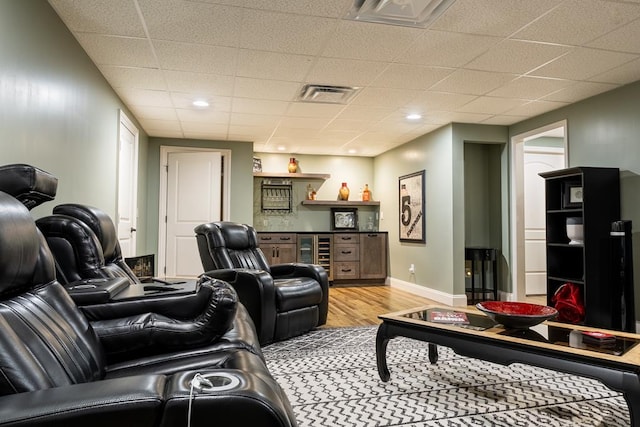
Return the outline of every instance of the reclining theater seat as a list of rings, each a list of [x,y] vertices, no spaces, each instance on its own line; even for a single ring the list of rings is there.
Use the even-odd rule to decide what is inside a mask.
[[[216,305],[205,317],[193,320],[167,319],[154,313],[134,312],[142,306],[103,304],[112,316],[94,320],[103,324],[99,335],[56,278],[52,257],[46,243],[25,206],[4,192],[0,193],[0,328],[0,425],[29,426],[111,426],[120,424],[146,427],[186,425],[189,409],[192,427],[219,424],[270,426],[296,426],[295,420],[286,396],[270,375],[261,355],[247,347],[208,335],[204,340],[197,330],[211,325],[218,335],[225,333],[241,305],[237,303],[235,292],[225,282],[208,280],[202,285],[215,295]],[[110,346],[134,350],[118,363],[109,363]],[[196,373],[201,373],[211,384],[191,386]],[[153,308],[154,298],[147,298],[144,307]],[[141,340],[148,346],[143,352],[136,348]],[[161,307],[170,298],[155,299]],[[126,315],[117,318],[118,310]]]
[[[43,203],[54,199],[57,191],[57,187],[58,179],[51,174],[43,170],[33,166],[25,164],[9,164],[0,166],[0,191],[6,192],[20,201],[30,210]]]
[[[262,344],[285,339],[301,334],[326,323],[328,308],[328,275],[322,266],[308,264],[292,263],[269,266],[264,255],[259,247],[255,229],[248,225],[225,221],[221,221],[198,225],[195,229],[200,256],[205,271],[205,275],[227,281],[236,289],[240,300],[247,308],[255,324]]]

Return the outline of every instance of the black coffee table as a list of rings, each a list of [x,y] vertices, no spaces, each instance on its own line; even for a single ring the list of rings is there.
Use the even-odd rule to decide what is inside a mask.
[[[449,347],[457,354],[505,365],[522,363],[599,380],[608,387],[623,394],[629,408],[632,426],[640,427],[640,344],[640,335],[592,328],[553,322],[547,322],[525,330],[509,330],[496,323],[480,311],[473,309],[453,309],[449,307],[426,306],[378,316],[382,321],[378,329],[376,341],[377,368],[380,378],[386,382],[391,378],[386,361],[386,350],[389,340],[400,336],[428,342],[430,363],[437,363],[437,345]],[[581,334],[585,331],[597,331],[614,335],[616,339],[603,342],[589,341]]]

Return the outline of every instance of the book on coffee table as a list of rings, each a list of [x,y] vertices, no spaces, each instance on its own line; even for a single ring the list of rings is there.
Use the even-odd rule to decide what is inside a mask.
[[[429,311],[428,321],[436,323],[459,324],[470,324],[466,313],[453,311]]]

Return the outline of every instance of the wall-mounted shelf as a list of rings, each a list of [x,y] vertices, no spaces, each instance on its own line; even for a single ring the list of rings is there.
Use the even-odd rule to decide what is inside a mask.
[[[379,206],[381,202],[377,201],[371,201],[367,202],[359,201],[353,201],[331,200],[304,200],[300,203],[303,205],[328,206],[340,206],[344,207],[351,206]]]
[[[254,172],[253,175],[254,177],[275,178],[289,178],[294,179],[292,178],[307,179],[319,179],[326,180],[330,178],[330,174],[303,173],[282,173],[260,172]]]

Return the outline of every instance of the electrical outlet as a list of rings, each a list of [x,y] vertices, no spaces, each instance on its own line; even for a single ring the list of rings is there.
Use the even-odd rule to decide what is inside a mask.
[[[409,271],[410,274],[415,274],[415,268],[414,264],[410,264]]]

